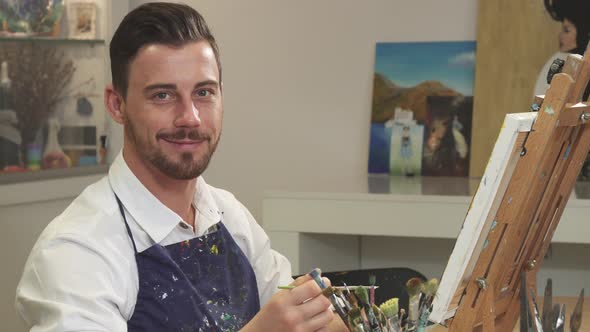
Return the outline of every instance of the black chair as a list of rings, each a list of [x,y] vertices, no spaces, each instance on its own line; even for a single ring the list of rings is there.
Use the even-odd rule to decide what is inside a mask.
[[[348,285],[369,285],[370,276],[375,276],[375,285],[380,287],[375,290],[375,304],[379,305],[387,300],[395,297],[399,298],[399,307],[404,308],[407,312],[408,300],[408,294],[405,287],[406,282],[410,279],[416,277],[420,278],[424,281],[428,280],[424,275],[414,270],[407,268],[382,268],[378,269],[371,269],[329,272],[322,272],[322,276],[330,279],[332,285],[337,286],[341,286],[345,283]]]

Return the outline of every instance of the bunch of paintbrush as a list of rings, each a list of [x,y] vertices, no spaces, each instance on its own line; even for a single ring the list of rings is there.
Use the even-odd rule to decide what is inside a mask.
[[[352,332],[385,332],[384,326],[387,323],[385,315],[381,312],[381,309],[374,304],[374,297],[370,296],[369,292],[374,292],[375,286],[353,286],[349,287],[345,285],[344,287],[327,287],[323,290],[323,294],[330,299],[336,311],[340,316]]]
[[[382,332],[382,324],[384,317],[379,308],[374,305],[374,290],[377,286],[354,286],[348,287],[345,283],[344,287],[327,287],[321,278],[320,269],[314,269],[309,274],[323,291],[323,293],[331,302],[336,312],[342,319],[352,332]],[[372,296],[370,297],[367,289],[372,288],[371,292]]]
[[[433,278],[424,283],[421,278],[412,278],[406,282],[406,289],[409,296],[408,311],[408,316],[406,325],[404,327],[404,331],[424,331],[424,330],[428,324],[428,320],[432,307],[433,300],[438,288],[438,280]]]
[[[385,331],[390,332],[401,332],[403,329],[402,321],[403,323],[403,317],[405,313],[403,309],[399,311],[399,298],[393,298],[380,305],[380,308],[386,318]]]
[[[371,307],[361,305],[361,317],[366,317],[365,320],[357,320],[364,322],[363,329],[358,328],[352,331],[378,331],[376,324],[370,324],[374,322],[371,312],[371,308],[377,322],[380,323],[379,330],[385,332],[397,332],[424,331],[428,323],[428,317],[430,313],[433,300],[438,287],[438,280],[432,279],[427,282],[423,282],[418,278],[412,278],[406,284],[406,289],[409,295],[408,312],[407,318],[404,309],[399,310],[399,298],[393,298],[383,303],[378,307],[373,304],[375,300],[371,300]],[[366,289],[362,290],[358,289],[354,291],[360,302],[366,301]],[[373,289],[369,287],[369,292]]]
[[[548,278],[546,286],[544,296],[542,316],[539,313],[535,298],[535,294],[533,289],[530,290],[531,296],[531,300],[533,304],[533,317],[535,324],[535,330],[538,332],[551,332],[555,331],[559,332],[563,332],[565,328],[566,312],[565,304],[553,303],[552,290],[552,279]],[[582,289],[573,312],[570,318],[570,332],[578,332],[581,326],[584,297],[584,289]],[[521,330],[526,326],[527,331],[532,331],[532,324],[525,320],[527,315],[525,313],[521,313]],[[523,297],[525,301],[527,299]]]
[[[424,282],[419,278],[413,278],[407,281],[406,290],[409,296],[408,311],[407,318],[404,308],[400,310],[398,298],[393,298],[383,303],[379,307],[375,303],[375,284],[376,280],[374,276],[370,276],[368,286],[331,286],[327,287],[321,278],[321,273],[319,269],[314,269],[309,274],[323,291],[324,295],[331,301],[335,311],[342,319],[352,332],[399,332],[424,331],[427,325],[432,303],[438,287],[438,280],[434,279]],[[294,286],[283,286],[279,288],[291,288]]]

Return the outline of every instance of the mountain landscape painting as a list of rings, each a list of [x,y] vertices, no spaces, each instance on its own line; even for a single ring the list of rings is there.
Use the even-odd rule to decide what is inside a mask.
[[[400,175],[468,176],[472,116],[476,42],[472,41],[452,41],[450,42],[423,42],[377,43],[376,50],[372,107],[371,112],[371,128],[369,156],[369,173],[385,173]]]

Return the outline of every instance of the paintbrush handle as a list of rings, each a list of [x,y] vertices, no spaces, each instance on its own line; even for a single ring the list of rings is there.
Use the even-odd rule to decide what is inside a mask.
[[[409,331],[413,331],[416,329],[418,320],[419,320],[419,310],[420,296],[419,294],[417,295],[411,296],[409,300],[408,313],[408,317],[407,330]]]
[[[282,285],[284,286],[280,286],[276,287],[279,289],[283,289],[283,290],[287,289],[288,290],[293,289],[297,286],[289,285]]]

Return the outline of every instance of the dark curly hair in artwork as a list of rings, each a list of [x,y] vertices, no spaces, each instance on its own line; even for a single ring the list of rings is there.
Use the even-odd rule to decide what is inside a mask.
[[[567,52],[583,55],[590,38],[590,1],[586,0],[544,0],[545,8],[554,20],[562,22],[565,19],[569,20],[576,28],[576,48]]]

